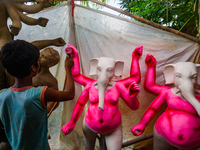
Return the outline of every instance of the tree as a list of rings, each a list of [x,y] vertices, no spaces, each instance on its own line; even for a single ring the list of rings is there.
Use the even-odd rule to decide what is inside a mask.
[[[125,11],[141,17],[151,21],[180,31],[187,34],[197,37],[199,37],[198,31],[199,29],[198,5],[198,0],[120,0],[121,9]]]

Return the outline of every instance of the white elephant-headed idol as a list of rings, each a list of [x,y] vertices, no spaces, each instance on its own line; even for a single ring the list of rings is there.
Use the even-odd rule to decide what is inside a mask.
[[[118,61],[112,58],[103,57],[90,60],[90,75],[96,74],[97,80],[92,79],[81,74],[80,73],[80,68],[78,52],[74,47],[68,44],[68,48],[72,48],[72,54],[74,62],[74,66],[72,69],[72,74],[75,81],[85,87],[75,105],[71,119],[67,124],[62,127],[62,131],[63,131],[65,135],[69,134],[74,128],[77,121],[80,116],[85,105],[89,99],[90,103],[89,107],[86,112],[83,122],[83,130],[85,138],[85,150],[94,150],[95,143],[97,134],[105,134],[106,145],[108,150],[120,150],[122,145],[122,133],[121,114],[118,108],[118,100],[120,96],[131,109],[136,111],[139,107],[139,103],[136,97],[139,92],[139,88],[137,84],[141,78],[139,65],[138,60],[142,56],[143,47],[139,46],[133,51],[132,56],[132,60],[130,73],[130,77],[120,80],[116,81],[110,80],[115,76],[122,76],[123,67],[124,63],[122,61]]]
[[[148,54],[145,61],[148,67],[145,84],[145,89],[159,96],[150,104],[150,106],[146,110],[139,124],[131,128],[132,133],[137,136],[143,133],[144,130],[147,125],[159,110],[167,103],[167,109],[159,117],[156,121],[153,132],[154,140],[153,144],[154,150],[168,150],[173,146],[181,149],[200,150],[200,98],[199,89],[197,89],[197,84],[200,84],[200,78],[196,76],[198,76],[200,72],[200,65],[189,62],[179,62],[175,64],[170,64],[165,67],[163,71],[166,85],[175,85],[173,86],[164,86],[155,84],[156,74],[155,76],[156,68],[156,61],[152,55]]]

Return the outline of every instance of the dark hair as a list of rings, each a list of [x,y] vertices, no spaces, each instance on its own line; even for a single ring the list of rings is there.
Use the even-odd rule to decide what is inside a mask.
[[[9,73],[13,76],[17,78],[22,78],[27,76],[30,75],[31,71],[31,68],[29,68],[33,65],[36,67],[38,67],[38,63],[37,63],[39,56],[39,51],[37,47],[30,43],[23,40],[15,40],[13,41],[7,42],[1,49],[0,55],[0,59],[1,59],[3,65],[8,72]]]

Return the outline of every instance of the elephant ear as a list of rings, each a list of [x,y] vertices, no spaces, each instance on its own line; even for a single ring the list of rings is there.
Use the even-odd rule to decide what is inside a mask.
[[[200,72],[200,64],[196,64],[197,72],[198,77],[197,78],[197,84],[199,84],[200,86],[200,76],[199,78]]]
[[[163,72],[164,73],[165,83],[166,84],[173,84],[174,82],[174,68],[175,68],[174,64],[168,64],[170,65],[166,65]]]
[[[89,68],[90,66],[89,71],[90,69],[89,75],[92,75],[90,76],[95,75],[96,75],[97,65],[99,60],[97,59],[99,58],[93,58],[95,59],[91,59],[89,63]]]
[[[123,72],[124,62],[119,60],[117,60],[115,64],[115,71],[114,75],[117,76],[121,76]]]

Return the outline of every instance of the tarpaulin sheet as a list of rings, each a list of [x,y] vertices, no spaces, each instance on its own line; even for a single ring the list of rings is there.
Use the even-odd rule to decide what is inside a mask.
[[[165,65],[178,62],[187,61],[197,61],[199,54],[199,44],[187,39],[140,22],[114,15],[90,8],[78,5],[76,5],[74,10],[75,30],[76,40],[80,58],[82,74],[89,76],[89,59],[105,56],[124,61],[124,68],[122,78],[129,77],[132,55],[133,50],[139,45],[143,45],[143,54],[139,61],[142,78],[139,84],[140,92],[137,97],[140,103],[139,109],[135,111],[129,109],[123,100],[119,99],[119,108],[122,115],[123,137],[123,142],[136,138],[130,131],[131,127],[139,123],[144,112],[151,102],[154,100],[155,96],[145,91],[143,87],[147,68],[145,61],[146,54],[151,54],[157,59],[156,82],[158,84],[164,85],[163,69]],[[84,111],[79,119],[73,132],[68,135],[64,136],[61,130],[61,126],[70,120],[74,106],[83,88],[76,83],[76,95],[73,101],[65,102],[65,107],[62,102],[57,109],[53,112],[49,118],[49,132],[51,136],[49,142],[52,150],[84,150],[84,138],[82,130],[82,121],[88,105],[86,105]],[[46,9],[36,14],[28,15],[35,18],[44,17],[50,19],[46,27],[34,26],[28,26],[24,24],[20,33],[15,39],[23,39],[31,42],[36,40],[53,39],[61,36],[68,44],[69,38],[69,34],[68,5],[62,5]],[[59,90],[63,90],[64,81],[65,77],[64,62],[66,55],[64,52],[66,45],[62,47],[51,46],[59,52],[61,59],[59,64],[50,69],[53,75],[57,78],[59,86]],[[154,118],[149,124],[142,135],[152,132],[154,123],[160,112]],[[129,146],[123,149],[132,149],[135,147],[143,147],[147,143],[143,142],[144,143]],[[95,150],[99,149],[99,144],[97,139]]]

